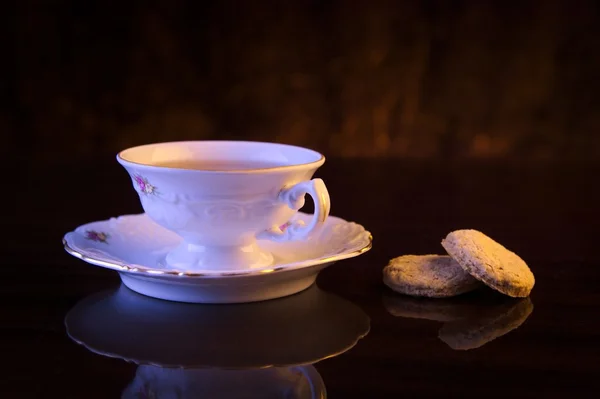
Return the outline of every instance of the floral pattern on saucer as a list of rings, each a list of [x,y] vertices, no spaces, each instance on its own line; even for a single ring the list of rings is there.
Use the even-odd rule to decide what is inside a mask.
[[[104,232],[101,232],[93,230],[86,230],[85,234],[85,238],[89,240],[106,244],[108,244],[108,239],[110,235]]]

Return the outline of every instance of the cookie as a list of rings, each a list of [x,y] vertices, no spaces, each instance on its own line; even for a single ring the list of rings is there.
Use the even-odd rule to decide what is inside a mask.
[[[383,270],[383,282],[394,291],[407,295],[440,298],[454,296],[471,291],[480,286],[479,282],[463,270],[450,256],[432,255],[406,255],[392,259]]]
[[[487,311],[477,317],[464,319],[447,323],[439,330],[439,339],[455,350],[466,350],[478,348],[496,339],[521,326],[533,311],[533,304],[529,298],[513,300],[509,303],[498,306],[492,306]]]
[[[458,230],[450,233],[442,241],[442,245],[448,253],[466,272],[495,290],[512,297],[526,297],[530,294],[535,282],[533,274],[525,262],[517,255],[479,231],[473,230]]]
[[[382,299],[384,307],[393,316],[407,318],[422,319],[440,322],[445,322],[454,321],[466,318],[472,315],[476,307],[471,301],[456,300],[460,298],[440,298],[436,299],[426,298],[418,298],[390,293],[391,294],[384,294]]]

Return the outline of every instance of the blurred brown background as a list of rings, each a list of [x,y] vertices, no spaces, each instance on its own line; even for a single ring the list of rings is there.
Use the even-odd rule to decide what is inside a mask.
[[[337,157],[392,157],[451,160],[473,158],[560,160],[592,160],[600,156],[600,3],[592,0],[558,1],[206,1],[20,1],[2,5],[1,21],[3,32],[0,127],[3,155],[14,154],[15,147],[26,148],[42,159],[116,152],[127,146],[156,141],[194,139],[242,139],[276,141],[308,146]]]

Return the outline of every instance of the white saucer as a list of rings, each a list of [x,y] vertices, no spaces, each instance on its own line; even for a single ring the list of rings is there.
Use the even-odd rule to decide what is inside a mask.
[[[122,216],[103,221],[88,223],[65,235],[63,242],[67,252],[89,263],[118,271],[124,284],[138,293],[157,298],[175,301],[197,303],[235,303],[261,301],[294,294],[307,288],[314,283],[319,271],[336,261],[357,256],[371,249],[372,236],[361,225],[331,216],[327,220],[323,229],[305,241],[279,243],[265,240],[258,241],[259,246],[274,255],[274,263],[268,267],[241,271],[194,271],[170,269],[162,265],[160,260],[181,241],[180,237],[156,224],[144,214]],[[295,218],[307,221],[313,216],[299,212]]]
[[[346,352],[369,332],[370,318],[356,305],[335,295],[327,293],[314,286],[299,294],[276,300],[260,303],[229,305],[195,305],[156,300],[136,293],[122,285],[118,288],[96,294],[82,300],[65,317],[66,332],[75,342],[100,355],[122,359],[139,365],[135,378],[123,393],[123,397],[174,397],[181,398],[212,397],[308,398],[319,399],[326,397],[324,382],[312,363]]]

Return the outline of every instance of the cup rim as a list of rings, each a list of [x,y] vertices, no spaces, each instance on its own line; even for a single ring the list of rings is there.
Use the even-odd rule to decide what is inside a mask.
[[[295,145],[281,143],[260,141],[236,140],[185,140],[183,141],[156,142],[130,147],[122,150],[116,156],[118,162],[124,165],[134,165],[141,168],[151,170],[172,170],[182,172],[191,172],[198,173],[219,174],[223,173],[228,174],[251,174],[273,172],[286,171],[305,168],[309,166],[320,167],[325,161],[325,156],[321,153],[312,149]],[[294,164],[260,168],[216,170],[196,169],[177,167],[152,165],[152,164],[133,161],[123,157],[124,152],[145,147],[167,144],[186,144],[190,143],[206,143],[235,144],[262,144],[288,147],[311,152],[320,157],[317,160],[308,162]]]

